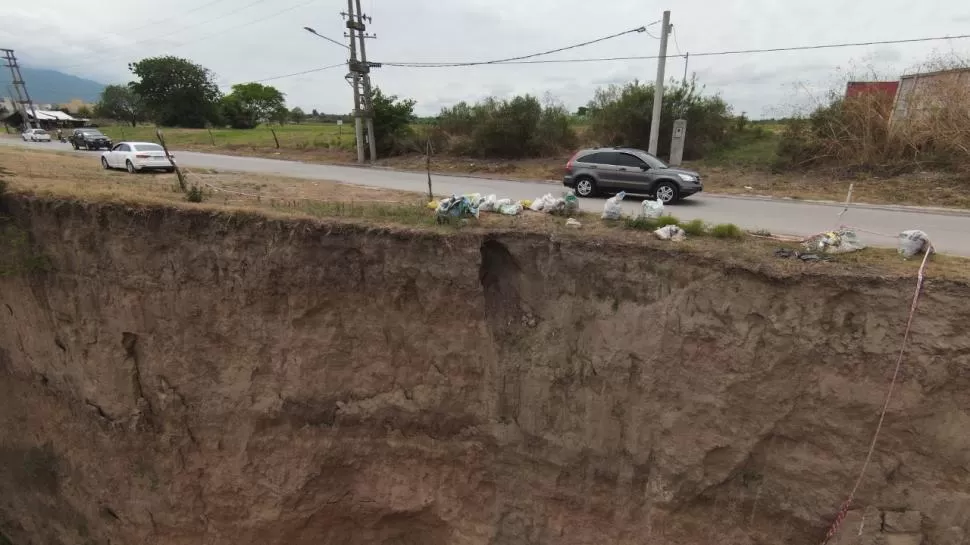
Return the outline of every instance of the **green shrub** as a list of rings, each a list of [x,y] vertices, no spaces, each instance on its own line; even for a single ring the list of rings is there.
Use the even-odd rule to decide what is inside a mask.
[[[696,159],[702,157],[707,151],[727,144],[732,137],[737,124],[726,102],[718,96],[702,96],[703,89],[693,80],[665,85],[660,128],[660,135],[672,134],[674,119],[686,119],[688,127],[683,159]],[[635,81],[622,87],[615,85],[597,90],[593,99],[588,105],[589,133],[596,142],[602,145],[639,147],[644,149],[648,148],[655,85]],[[659,156],[670,156],[670,138],[660,138]]]
[[[658,229],[658,223],[656,219],[646,218],[623,218],[624,226],[629,229],[652,231]]]
[[[377,87],[373,94],[373,104],[375,139],[376,149],[379,157],[385,157],[389,155],[398,155],[417,150],[412,125],[416,118],[413,111],[416,103],[413,99],[400,99],[395,95],[386,95]]]
[[[202,188],[194,184],[188,191],[186,195],[186,199],[188,202],[199,203],[203,202],[204,198],[204,194]]]
[[[662,216],[656,219],[656,223],[658,227],[662,227],[670,225],[679,225],[680,221],[676,217],[667,215],[669,216]]]
[[[723,224],[718,224],[711,227],[709,232],[711,236],[724,239],[740,239],[744,237],[744,231],[736,225],[728,223]]]
[[[703,236],[707,234],[707,229],[703,220],[697,219],[682,223],[681,222],[680,226],[688,236]]]

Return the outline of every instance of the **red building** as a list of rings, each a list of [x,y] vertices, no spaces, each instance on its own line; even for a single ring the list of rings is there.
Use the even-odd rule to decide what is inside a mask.
[[[878,81],[874,82],[849,82],[846,89],[845,98],[851,98],[861,96],[876,94],[882,94],[892,99],[896,96],[899,85],[899,81]]]

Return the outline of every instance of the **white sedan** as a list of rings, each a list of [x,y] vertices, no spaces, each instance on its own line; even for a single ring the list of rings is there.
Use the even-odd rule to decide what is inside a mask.
[[[51,137],[49,133],[42,129],[29,129],[22,133],[22,138],[24,141],[39,142],[51,142]]]
[[[163,170],[169,172],[174,172],[174,155],[166,156],[163,147],[155,143],[143,142],[122,142],[117,144],[110,150],[102,153],[101,164],[104,169],[123,168],[132,173],[144,170]]]

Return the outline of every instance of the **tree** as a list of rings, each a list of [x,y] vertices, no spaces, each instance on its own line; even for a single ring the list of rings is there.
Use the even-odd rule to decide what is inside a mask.
[[[223,99],[223,112],[229,124],[235,128],[254,128],[260,123],[265,122],[271,119],[276,120],[276,112],[280,109],[285,109],[285,95],[274,87],[255,83],[233,85],[231,93]]]
[[[313,109],[311,113],[311,116],[314,118],[318,118],[320,115],[317,109]]]
[[[101,98],[95,108],[95,113],[97,117],[120,120],[130,123],[133,127],[144,118],[143,106],[140,99],[129,86],[121,85],[108,85],[101,94]]]
[[[578,117],[585,117],[587,116],[589,111],[588,107],[579,107],[577,110],[575,115]]]
[[[689,81],[672,83],[665,86],[660,124],[658,155],[668,157],[674,119],[686,119],[688,128],[684,151],[684,159],[694,159],[702,157],[706,151],[728,144],[732,135],[733,117],[729,106],[718,96],[703,96],[703,87],[698,87],[695,79]],[[654,84],[645,84],[635,81],[621,87],[614,85],[597,90],[593,99],[588,105],[589,133],[599,144],[648,148],[654,92]]]
[[[218,105],[221,94],[211,71],[186,59],[170,56],[147,58],[129,65],[129,70],[140,79],[129,84],[132,91],[141,98],[145,111],[150,118],[160,125],[199,128],[205,127],[206,122],[218,120]]]
[[[92,113],[89,107],[83,104],[79,109],[78,107],[77,115],[82,118],[88,118],[92,116]]]
[[[273,121],[278,122],[280,126],[283,126],[290,117],[290,112],[285,106],[281,104],[271,113],[270,118]]]
[[[375,142],[379,156],[383,156],[404,153],[407,149],[412,132],[411,124],[416,120],[413,112],[416,102],[411,99],[399,100],[397,96],[384,94],[380,89],[376,88],[373,95],[373,107]]]
[[[306,116],[304,111],[299,107],[294,107],[290,112],[290,119],[294,122],[299,124],[305,120]]]

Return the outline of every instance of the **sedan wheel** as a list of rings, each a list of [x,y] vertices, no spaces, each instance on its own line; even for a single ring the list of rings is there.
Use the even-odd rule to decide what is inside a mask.
[[[126,162],[126,168],[128,172],[132,174],[136,173],[136,172],[135,168],[130,160],[129,160],[127,161]]]
[[[676,186],[669,182],[663,182],[657,186],[655,192],[657,199],[666,204],[674,203],[678,197],[678,190]]]
[[[101,162],[103,169],[109,169],[109,165],[105,157],[101,157]]]
[[[587,178],[583,178],[578,180],[576,184],[576,192],[578,196],[584,197],[588,197],[592,196],[595,192],[595,184],[592,179]]]

